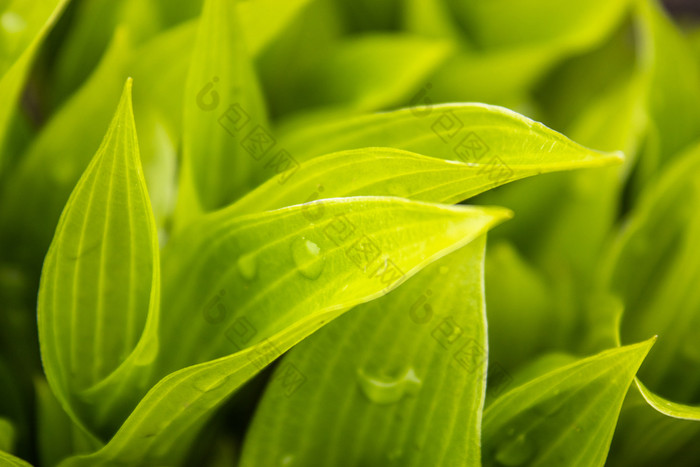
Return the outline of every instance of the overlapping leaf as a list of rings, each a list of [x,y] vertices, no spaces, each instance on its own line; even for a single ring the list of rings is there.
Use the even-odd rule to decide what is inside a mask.
[[[327,322],[353,306],[384,294],[414,274],[425,265],[471,241],[508,216],[508,212],[498,208],[452,207],[379,197],[375,198],[348,198],[323,201],[323,216],[311,217],[319,205],[305,205],[239,218],[211,215],[206,217],[206,225],[198,221],[169,243],[164,256],[163,309],[169,309],[162,317],[161,345],[171,351],[161,355],[160,367],[164,375],[189,363],[204,362],[171,373],[154,386],[107,445],[95,454],[71,459],[65,465],[99,465],[115,461],[139,464],[171,462],[181,456],[200,426],[231,393],[282,353]],[[183,322],[188,323],[186,335],[181,332]]]
[[[159,265],[158,246],[153,217],[141,169],[131,102],[131,81],[127,81],[119,106],[102,144],[72,194],[65,208],[43,268],[38,307],[39,333],[44,369],[52,389],[66,411],[72,415],[79,412],[93,429],[102,429],[114,423],[114,405],[119,405],[119,389],[132,383],[128,378],[138,379],[138,368],[149,364],[157,351],[156,329],[159,300]],[[99,408],[87,411],[78,403],[84,398]],[[106,393],[100,391],[100,385],[108,385],[112,390]]]
[[[185,90],[183,133],[183,167],[180,178],[179,211],[179,222],[184,222],[199,211],[209,211],[225,205],[251,188],[251,165],[265,155],[274,141],[269,133],[265,108],[236,11],[236,2],[220,0],[207,0],[200,20]]]
[[[0,31],[1,44],[0,55],[0,100],[3,104],[0,108],[0,169],[3,165],[3,154],[9,123],[15,110],[15,104],[18,99],[34,57],[43,39],[70,0],[42,0],[34,2],[17,1],[5,2],[1,11],[3,27]]]
[[[591,357],[583,359],[547,373],[513,389],[495,400],[484,412],[482,437],[483,441],[483,465],[535,465],[600,466],[604,465],[622,403],[636,372],[654,342],[650,341],[606,351]]]
[[[700,88],[697,84],[700,80],[700,69],[698,63],[694,60],[689,45],[676,25],[666,15],[661,5],[655,0],[637,1],[637,16],[642,36],[642,62],[647,83],[647,109],[651,122],[651,126],[645,153],[641,160],[640,181],[652,179],[659,170],[697,139],[700,138]]]
[[[651,388],[678,402],[692,401],[700,389],[697,373],[689,370],[700,365],[697,329],[700,324],[700,297],[696,286],[700,271],[700,257],[697,253],[695,244],[699,234],[700,223],[696,213],[700,205],[700,148],[696,146],[680,158],[657,183],[648,188],[607,257],[601,278],[606,288],[620,297],[625,309],[621,326],[622,343],[637,340],[640,336],[653,332],[659,334],[659,343],[641,371],[641,380]]]
[[[506,165],[468,163],[428,157],[405,151],[389,148],[364,148],[356,150],[342,151],[313,159],[300,164],[290,155],[273,167],[278,174],[225,210],[229,214],[241,214],[278,208],[324,198],[371,195],[384,196],[397,196],[429,202],[456,203],[499,185],[527,177],[551,171],[572,169],[577,167],[611,165],[621,162],[614,154],[597,154],[580,147],[580,153],[574,153],[559,163],[551,163],[537,155],[529,158],[524,157],[519,165]],[[575,160],[587,153],[591,155],[589,159]],[[530,144],[530,139],[524,137],[521,144]]]
[[[89,80],[54,116],[24,154],[21,162],[0,192],[0,222],[3,241],[18,245],[11,254],[22,259],[30,258],[35,262],[42,260],[62,210],[74,185],[98,147],[111,118],[126,76],[125,68],[130,50],[128,38],[123,34],[117,34],[101,63]],[[82,122],[79,134],[76,133],[76,121]]]
[[[597,166],[596,162],[607,164],[610,158],[621,157],[615,154],[606,154],[584,148],[545,126],[504,108],[482,104],[455,104],[433,105],[428,101],[419,100],[419,106],[400,110],[357,117],[307,128],[287,134],[283,142],[283,148],[298,161],[304,161],[330,152],[376,146],[392,147],[435,157],[487,166],[492,173],[492,178],[507,179],[516,168],[536,167],[542,172],[560,169]]]
[[[243,466],[290,464],[359,465],[480,465],[480,429],[487,360],[483,286],[483,260],[485,237],[481,238],[432,264],[391,294],[355,309],[294,348],[282,361],[266,390],[246,437],[241,462]]]
[[[428,76],[447,56],[451,47],[447,41],[431,40],[408,34],[365,34],[342,42],[332,49],[329,53],[304,79],[300,90],[306,97],[305,106],[342,107],[357,111],[369,112],[407,101],[424,83]]]

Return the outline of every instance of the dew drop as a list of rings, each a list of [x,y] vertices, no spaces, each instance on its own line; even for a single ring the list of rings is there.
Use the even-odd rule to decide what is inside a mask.
[[[518,437],[508,439],[499,446],[496,453],[495,458],[499,463],[505,466],[512,467],[523,465],[532,459],[535,454],[535,449],[533,445],[523,433],[517,436]]]
[[[13,12],[5,12],[0,18],[0,24],[5,31],[11,34],[19,33],[25,29],[26,23],[23,18],[19,15]]]
[[[292,242],[291,247],[292,258],[300,273],[305,277],[309,279],[317,279],[320,275],[323,269],[324,263],[324,258],[318,245],[312,241],[304,237],[298,237]]]
[[[290,454],[286,454],[281,458],[280,462],[280,466],[284,467],[288,467],[294,464],[294,455]]]
[[[370,375],[362,369],[357,371],[359,385],[364,395],[372,402],[379,404],[389,404],[397,402],[407,395],[415,395],[419,392],[422,382],[417,376],[413,368],[408,368],[400,377],[394,378],[383,376],[376,376]]]
[[[445,275],[449,273],[449,268],[446,266],[441,266],[439,269],[439,273],[443,275]]]
[[[208,392],[222,386],[226,381],[228,377],[223,377],[215,375],[208,374],[204,374],[195,378],[193,382],[193,386],[198,390],[202,392]]]
[[[240,256],[237,261],[237,266],[240,273],[243,278],[247,280],[252,280],[256,277],[257,273],[257,261],[254,253],[251,253]]]

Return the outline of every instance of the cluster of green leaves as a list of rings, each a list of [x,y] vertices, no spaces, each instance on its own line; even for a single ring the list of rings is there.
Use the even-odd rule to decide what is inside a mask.
[[[0,1],[0,465],[89,466],[542,465],[697,465],[700,454],[700,291],[700,253],[700,27],[689,20],[683,30],[655,0],[528,1],[390,0],[73,0]]]

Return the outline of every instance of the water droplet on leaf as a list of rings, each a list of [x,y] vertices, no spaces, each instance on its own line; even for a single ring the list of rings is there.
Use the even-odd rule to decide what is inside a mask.
[[[0,16],[0,24],[4,30],[8,33],[13,34],[18,33],[22,31],[26,28],[26,23],[24,19],[19,15],[13,12],[8,11]]]
[[[303,276],[309,279],[315,279],[319,277],[322,271],[324,264],[324,258],[318,245],[312,241],[302,237],[298,237],[292,242],[291,249],[293,260],[299,271]]]
[[[237,266],[240,273],[243,278],[247,280],[252,280],[256,277],[257,273],[257,261],[254,253],[251,253],[240,256],[237,261]]]
[[[380,404],[388,404],[397,402],[407,395],[415,395],[419,392],[422,382],[417,376],[413,368],[408,368],[401,376],[394,378],[383,376],[373,376],[361,369],[358,370],[358,382],[363,393],[370,401]]]
[[[195,378],[193,384],[196,389],[203,392],[207,392],[217,388],[223,385],[226,381],[228,377],[223,377],[215,375],[204,374]]]
[[[500,445],[496,453],[495,458],[499,463],[505,466],[511,467],[523,465],[532,459],[535,454],[535,447],[527,438],[524,434],[521,434],[516,437],[508,439]]]

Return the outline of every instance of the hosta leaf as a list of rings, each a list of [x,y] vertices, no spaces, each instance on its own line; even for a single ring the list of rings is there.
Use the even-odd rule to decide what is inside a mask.
[[[4,3],[0,13],[3,26],[0,30],[0,98],[0,159],[0,170],[3,165],[3,153],[9,124],[15,110],[16,104],[35,55],[42,41],[67,4],[69,0],[39,0],[31,2],[16,0]]]
[[[134,373],[136,366],[149,364],[157,350],[157,340],[153,339],[157,324],[159,269],[157,238],[149,200],[141,169],[131,102],[131,80],[126,85],[118,108],[102,144],[72,194],[62,215],[43,267],[38,307],[39,331],[43,363],[47,378],[58,399],[68,412],[82,412],[77,400],[87,391],[88,400],[99,408],[87,411],[90,426],[102,428],[120,395],[117,391],[96,398],[94,385],[108,384],[110,374],[127,366]],[[123,374],[119,385],[126,385]]]
[[[391,294],[352,310],[294,348],[281,362],[267,388],[246,436],[241,466],[293,464],[304,465],[480,465],[480,430],[487,361],[483,287],[483,260],[485,237],[481,237],[461,249],[433,263]]]
[[[404,0],[404,7],[403,22],[405,30],[428,37],[445,38],[454,40],[456,42],[463,37],[447,5],[443,2],[425,2],[422,0]]]
[[[259,55],[307,6],[315,0],[290,0],[281,2],[277,0],[258,0],[254,1],[237,1],[238,12],[245,42],[251,55]]]
[[[620,154],[606,154],[584,148],[545,126],[504,108],[482,104],[457,104],[435,105],[419,100],[420,106],[395,111],[362,116],[309,128],[287,135],[282,147],[299,162],[331,152],[375,146],[383,146],[406,150],[430,156],[488,166],[492,177],[506,179],[512,175],[510,168],[536,167],[544,172],[544,165],[548,166],[547,171],[584,166],[590,167],[610,164],[610,159],[621,158]]]
[[[89,76],[105,52],[117,28],[125,29],[136,44],[160,30],[161,24],[152,0],[93,0],[85,2],[76,2],[67,34],[56,53],[55,68],[51,73],[53,102],[60,102],[75,91]]]
[[[171,373],[154,386],[107,445],[97,453],[67,461],[64,466],[95,465],[118,461],[132,465],[169,463],[180,457],[197,430],[225,398],[287,349],[351,307],[376,297],[392,289],[429,263],[471,241],[508,216],[508,212],[497,208],[453,207],[408,201],[396,198],[346,198],[323,201],[323,215],[310,222],[310,208],[318,209],[319,205],[305,205],[234,219],[213,215],[198,221],[169,243],[164,254],[164,304],[162,347],[172,351],[162,354],[166,373],[188,361],[201,361],[221,357]],[[188,321],[188,333],[181,333],[183,320]]]
[[[609,464],[624,467],[653,467],[663,465],[675,466],[694,465],[700,456],[700,447],[697,442],[697,438],[700,433],[700,424],[696,421],[673,418],[656,410],[649,405],[639,393],[631,392],[623,407],[618,424],[617,434],[614,438],[609,457]]]
[[[626,0],[580,2],[570,7],[553,0],[480,2],[469,2],[451,0],[446,2],[451,8],[453,18],[461,21],[469,41],[462,41],[464,51],[447,64],[431,81],[435,90],[434,98],[438,101],[480,101],[512,106],[512,102],[520,102],[536,82],[541,77],[561,58],[574,52],[595,46],[612,32],[620,21],[630,2]],[[591,70],[585,70],[589,76]],[[512,73],[515,68],[519,73]]]
[[[635,378],[635,382],[640,392],[644,398],[653,408],[662,413],[671,417],[680,419],[700,421],[700,406],[692,406],[673,402],[657,395],[642,384],[640,380]]]
[[[544,161],[511,165],[507,174],[487,164],[469,163],[439,159],[390,148],[364,148],[355,150],[343,151],[311,159],[298,165],[291,155],[277,158],[272,168],[279,173],[267,182],[255,189],[225,210],[229,214],[240,214],[264,211],[311,201],[321,198],[374,195],[379,196],[398,196],[427,202],[456,203],[499,185],[530,176],[555,170],[573,169],[580,167],[619,163],[618,157],[601,155],[587,160],[557,164]]]
[[[659,169],[700,136],[700,69],[686,40],[670,18],[666,16],[661,5],[655,0],[645,0],[637,2],[637,14],[642,35],[642,62],[647,81],[647,107],[652,126],[647,149],[641,160],[641,180],[652,177]]]
[[[0,451],[12,452],[15,442],[15,429],[11,421],[5,418],[0,417]]]
[[[556,333],[562,327],[560,314],[555,312],[554,300],[551,296],[551,286],[540,271],[527,262],[512,244],[501,241],[496,243],[491,242],[487,251],[485,266],[485,283],[489,337],[489,353],[491,361],[511,371],[551,345],[551,335]]]
[[[251,184],[251,167],[254,162],[264,156],[272,137],[269,133],[264,105],[236,12],[237,1],[219,0],[207,0],[200,20],[185,90],[183,149],[183,167],[181,175],[178,216],[185,221],[199,210],[209,211],[225,205],[249,189]]]
[[[65,411],[52,392],[44,378],[36,380],[35,391],[36,391],[37,433],[38,456],[40,461],[40,465],[55,466],[63,459],[77,453],[91,452],[102,447],[102,443],[85,433],[82,428],[76,425],[69,414]]]
[[[126,76],[125,67],[131,50],[127,37],[123,34],[117,34],[103,60],[89,80],[53,117],[32,143],[6,185],[0,188],[0,222],[3,241],[18,245],[11,254],[25,260],[29,258],[37,263],[43,258],[61,212],[77,180],[98,147],[111,118]],[[80,122],[80,136],[76,137],[76,122]]]
[[[266,335],[278,331],[310,310],[337,307],[358,297],[373,296],[398,280],[397,274],[404,280],[407,273],[453,243],[465,241],[509,215],[498,208],[453,207],[413,202],[397,198],[359,197],[317,201],[277,211],[238,218],[223,211],[213,214],[180,235],[173,237],[163,253],[163,308],[170,310],[163,324],[162,338],[172,343],[174,351],[161,355],[169,370],[227,354],[236,349],[235,333],[242,324],[250,324],[257,332],[250,342],[262,340]],[[192,322],[185,337],[179,331],[181,320],[192,314],[194,310],[200,310],[204,317]],[[342,290],[335,290],[342,281]]]
[[[658,181],[646,189],[607,256],[600,278],[604,288],[621,297],[625,311],[621,319],[620,335],[624,343],[638,340],[640,336],[655,333],[659,335],[659,342],[640,372],[640,378],[647,387],[679,403],[696,402],[700,387],[700,374],[696,371],[700,365],[700,297],[697,285],[700,275],[700,257],[695,246],[700,235],[700,218],[696,215],[700,206],[700,146],[695,146],[672,164]]]
[[[567,5],[556,0],[537,0],[526,2],[515,0],[502,0],[495,2],[465,2],[457,0],[447,0],[458,19],[462,21],[469,36],[479,48],[490,49],[539,45],[545,47],[578,49],[588,47],[604,37],[619,22],[631,0],[616,0],[612,1],[598,0]]]
[[[313,0],[290,0],[282,2],[278,0],[256,0],[254,1],[238,1],[236,7],[241,20],[240,23],[246,44],[251,55],[259,55]],[[195,38],[197,21],[193,20],[201,13],[204,0],[190,0],[173,8],[172,0],[155,0],[161,11],[160,15],[163,19],[165,25],[173,26],[181,23],[190,30],[191,37]],[[191,48],[191,44],[184,50],[186,58]]]
[[[487,102],[512,108],[522,105],[530,89],[550,69],[554,57],[549,51],[536,48],[510,49],[491,51],[465,49],[449,58],[430,80],[429,98],[434,102]],[[511,73],[512,69],[517,69],[519,73]]]
[[[483,465],[565,465],[600,466],[604,465],[622,403],[636,372],[653,343],[653,339],[639,344],[608,350],[549,372],[511,390],[495,400],[484,412],[482,437],[483,441]]]
[[[381,34],[375,33],[356,36],[339,43],[318,63],[302,81],[302,88],[298,91],[306,95],[305,106],[343,107],[350,110],[367,112],[381,109],[408,100],[424,83],[428,76],[447,56],[450,50],[450,43],[443,41],[426,39],[419,36],[404,34]]]
[[[3,466],[12,467],[33,467],[29,463],[23,460],[8,453],[4,452],[0,450],[0,461]]]

